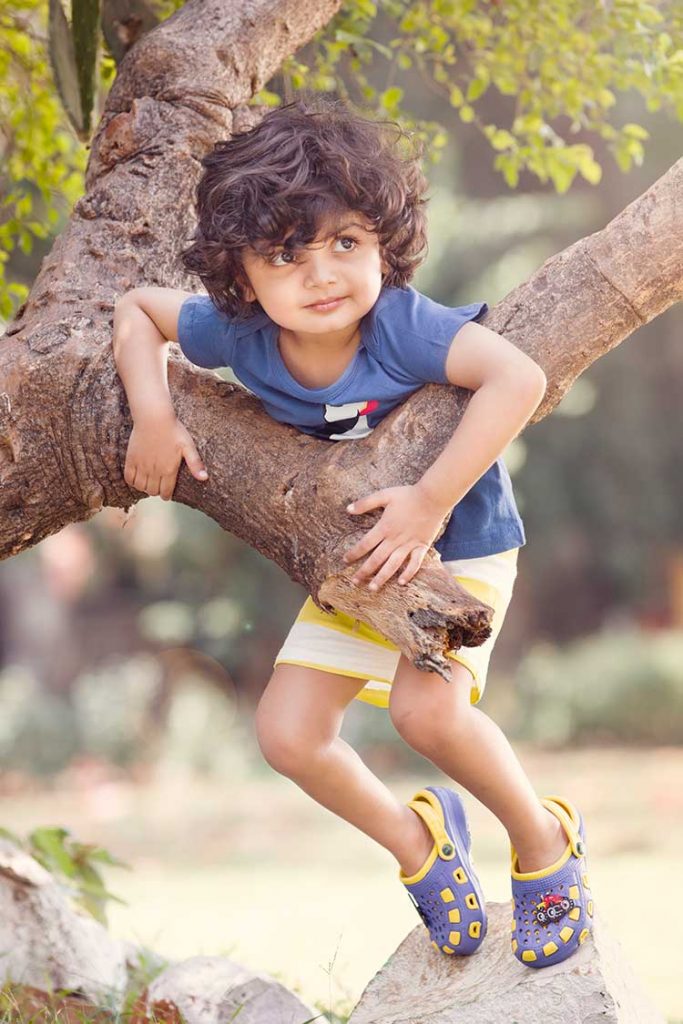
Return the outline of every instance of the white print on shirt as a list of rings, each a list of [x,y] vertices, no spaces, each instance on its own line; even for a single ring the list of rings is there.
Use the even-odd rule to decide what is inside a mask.
[[[366,436],[374,429],[368,424],[367,415],[379,408],[379,402],[374,400],[355,403],[349,403],[339,406],[325,405],[325,427],[322,428],[321,433],[325,433],[330,440],[337,440],[358,439]]]

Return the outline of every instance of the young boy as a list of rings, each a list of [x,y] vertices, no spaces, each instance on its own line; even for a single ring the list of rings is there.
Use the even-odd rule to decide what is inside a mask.
[[[455,510],[436,546],[445,567],[467,588],[495,609],[491,636],[482,646],[449,653],[453,663],[450,685],[435,673],[419,671],[390,642],[367,625],[340,612],[323,612],[308,598],[283,645],[256,713],[256,734],[265,758],[315,799],[390,850],[400,866],[399,877],[427,928],[433,947],[448,955],[470,955],[486,935],[485,901],[469,855],[471,840],[462,799],[449,787],[427,786],[403,806],[339,736],[344,710],[353,698],[387,708],[397,730],[408,743],[490,808],[506,828],[511,842],[513,911],[512,952],[521,963],[540,968],[568,958],[591,932],[593,910],[586,871],[584,821],[572,802],[557,795],[539,799],[500,728],[477,707],[485,687],[488,660],[512,594],[518,549],[526,540],[501,453],[526,423],[544,395],[545,379],[540,367],[506,339],[475,321],[489,308],[484,301],[453,308],[433,302],[408,284],[426,249],[424,177],[415,151],[401,152],[410,137],[393,123],[366,120],[345,105],[317,97],[275,109],[253,129],[218,144],[206,158],[197,193],[198,226],[193,244],[182,254],[185,267],[200,276],[208,295],[148,287],[129,291],[116,305],[113,351],[134,419],[124,474],[130,487],[170,499],[182,457],[199,480],[207,474],[190,434],[175,416],[166,381],[167,340],[178,340],[186,358],[203,367],[229,366],[272,417],[329,442],[365,437],[389,411],[428,381],[467,387],[474,394],[450,443],[416,484],[360,495],[348,510],[352,516],[383,506],[382,518],[346,554],[357,584],[378,588],[397,575],[402,584],[417,572],[449,509]]]

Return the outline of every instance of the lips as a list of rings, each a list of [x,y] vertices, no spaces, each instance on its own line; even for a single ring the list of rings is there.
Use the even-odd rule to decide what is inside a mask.
[[[305,308],[314,308],[321,307],[334,304],[341,301],[346,297],[328,297],[330,298],[322,299],[315,303],[310,304]]]

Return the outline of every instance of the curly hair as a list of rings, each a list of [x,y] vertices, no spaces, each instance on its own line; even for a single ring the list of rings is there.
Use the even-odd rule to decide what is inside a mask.
[[[351,210],[363,213],[371,223],[388,269],[382,286],[405,287],[427,255],[426,196],[427,180],[420,167],[423,145],[394,121],[376,121],[362,116],[345,102],[313,94],[268,112],[255,127],[218,142],[202,161],[204,170],[198,183],[195,204],[197,223],[192,243],[179,254],[186,270],[199,276],[215,305],[230,317],[247,318],[262,309],[257,300],[247,302],[242,287],[248,283],[241,260],[246,247],[269,257],[279,245],[292,252],[314,241],[325,219]]]

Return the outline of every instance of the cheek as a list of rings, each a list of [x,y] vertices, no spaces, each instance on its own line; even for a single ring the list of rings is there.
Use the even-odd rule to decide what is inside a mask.
[[[262,291],[261,303],[273,319],[285,318],[291,314],[292,308],[298,304],[298,288],[292,281],[288,282],[281,280],[274,282],[269,282]]]

